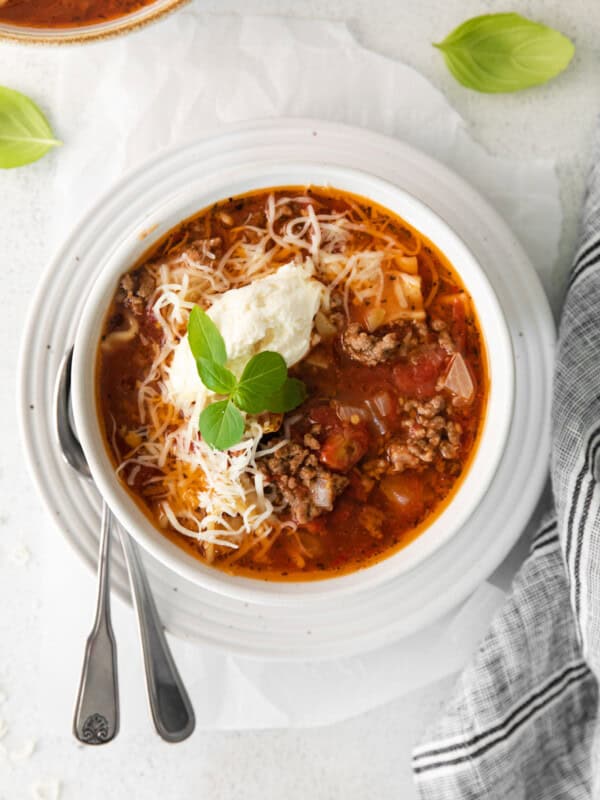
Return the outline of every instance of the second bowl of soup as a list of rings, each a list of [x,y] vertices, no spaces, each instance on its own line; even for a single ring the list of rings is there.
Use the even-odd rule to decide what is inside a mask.
[[[188,0],[26,0],[0,0],[0,39],[34,43],[57,44],[89,41],[128,32],[159,18],[183,4]]]

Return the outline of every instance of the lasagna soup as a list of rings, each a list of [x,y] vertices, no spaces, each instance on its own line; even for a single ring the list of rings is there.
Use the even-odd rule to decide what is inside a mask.
[[[38,28],[67,28],[85,26],[101,23],[128,15],[150,4],[154,0],[0,0],[0,23]]]
[[[97,375],[98,407],[108,449],[124,486],[164,535],[207,564],[235,574],[270,580],[305,580],[346,574],[392,554],[420,534],[451,499],[473,456],[484,415],[488,385],[486,355],[475,310],[456,270],[426,237],[391,212],[363,198],[333,189],[288,187],[264,190],[222,201],[177,226],[121,278],[107,315],[98,352]],[[199,414],[222,397],[203,386],[186,331],[193,307],[203,308],[225,341],[228,368],[238,379],[249,358],[262,351],[275,351],[285,359],[290,375],[306,387],[301,404],[286,413],[244,413],[241,441],[225,450],[214,449],[199,433]]]

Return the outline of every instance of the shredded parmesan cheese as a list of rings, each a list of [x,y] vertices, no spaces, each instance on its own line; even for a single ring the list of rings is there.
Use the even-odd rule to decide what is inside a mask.
[[[26,566],[30,560],[31,554],[29,550],[25,544],[21,543],[15,546],[11,551],[10,555],[13,562],[18,566]]]
[[[59,800],[61,787],[60,782],[56,780],[51,780],[49,781],[38,781],[31,785],[31,797],[35,800]]]
[[[9,757],[11,761],[16,762],[24,761],[30,758],[34,753],[36,745],[36,741],[33,739],[28,739],[19,747],[9,751]]]

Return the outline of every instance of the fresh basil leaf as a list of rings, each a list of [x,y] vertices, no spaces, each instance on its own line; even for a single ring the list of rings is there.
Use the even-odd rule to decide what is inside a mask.
[[[574,45],[569,39],[554,29],[527,19],[516,13],[499,13],[475,17],[462,24],[440,43],[433,45],[442,51],[447,65],[457,81],[468,88],[487,93],[513,92],[544,83],[557,75],[567,67],[574,54]]]
[[[268,410],[266,404],[267,397],[260,395],[253,395],[246,393],[243,391],[236,390],[231,397],[236,406],[246,413],[254,415],[262,413]]]
[[[199,429],[204,441],[218,450],[225,450],[240,442],[244,431],[244,420],[242,415],[229,399],[213,403],[203,410],[199,419]]]
[[[306,386],[301,380],[294,378],[287,378],[281,388],[276,392],[267,398],[265,402],[265,410],[277,413],[284,413],[292,410],[302,404],[306,398],[307,394]]]
[[[245,411],[252,413],[259,413],[265,410],[265,400],[275,392],[280,389],[287,377],[287,369],[286,362],[280,354],[272,351],[264,351],[252,357],[246,365],[233,396],[234,402]]]
[[[196,360],[205,359],[220,365],[224,365],[227,359],[225,343],[216,325],[204,311],[198,306],[194,306],[190,314],[187,328],[189,345]]]
[[[215,362],[202,358],[197,360],[197,367],[199,375],[204,385],[210,390],[217,393],[229,395],[235,389],[237,382],[235,375],[226,368]]]
[[[52,130],[45,116],[36,104],[26,96],[17,91],[0,86],[0,168],[12,168],[22,166],[38,160],[52,148],[63,144],[54,137]]]

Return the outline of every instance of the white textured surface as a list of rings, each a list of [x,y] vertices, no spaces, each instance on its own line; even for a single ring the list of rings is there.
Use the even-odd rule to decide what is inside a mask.
[[[42,718],[43,692],[52,692],[52,686],[40,685],[40,605],[59,582],[73,581],[75,603],[92,607],[92,581],[50,525],[31,489],[20,454],[14,411],[14,376],[20,326],[30,294],[45,260],[58,242],[48,226],[48,193],[57,158],[52,156],[29,168],[0,175],[0,247],[3,297],[1,371],[3,386],[0,426],[3,445],[0,455],[0,642],[0,687],[9,698],[0,707],[10,729],[2,741],[10,751],[19,750],[31,737],[39,740],[32,758],[21,763],[0,757],[0,798],[31,798],[34,783],[59,777],[63,782],[62,798],[180,797],[191,792],[200,797],[377,798],[413,797],[408,768],[408,749],[450,685],[445,682],[358,718],[326,729],[248,733],[199,733],[178,749],[165,746],[128,720],[145,718],[138,655],[121,664],[124,688],[122,734],[112,747],[93,751],[77,746],[68,734],[67,719]],[[511,97],[479,96],[455,86],[429,42],[443,37],[454,25],[471,15],[495,9],[495,2],[423,0],[417,4],[392,0],[365,3],[360,0],[296,2],[289,0],[223,0],[202,4],[210,11],[298,14],[307,17],[346,19],[361,42],[377,51],[413,64],[447,95],[479,141],[495,153],[526,158],[543,155],[557,157],[565,212],[561,264],[566,264],[572,250],[591,130],[600,104],[593,39],[600,23],[600,9],[585,1],[540,0],[515,4],[519,11],[554,25],[575,39],[578,50],[572,69],[549,86]],[[0,46],[1,82],[33,94],[50,114],[58,99],[53,74],[58,51]],[[44,569],[41,542],[62,552],[63,575],[49,576]],[[117,634],[123,640],[134,635],[133,619],[120,616]],[[74,607],[72,618],[64,619],[65,637],[87,633],[71,626],[79,617]],[[20,567],[17,550],[24,542],[32,553],[29,563]],[[64,669],[75,675],[79,666],[68,664]]]

